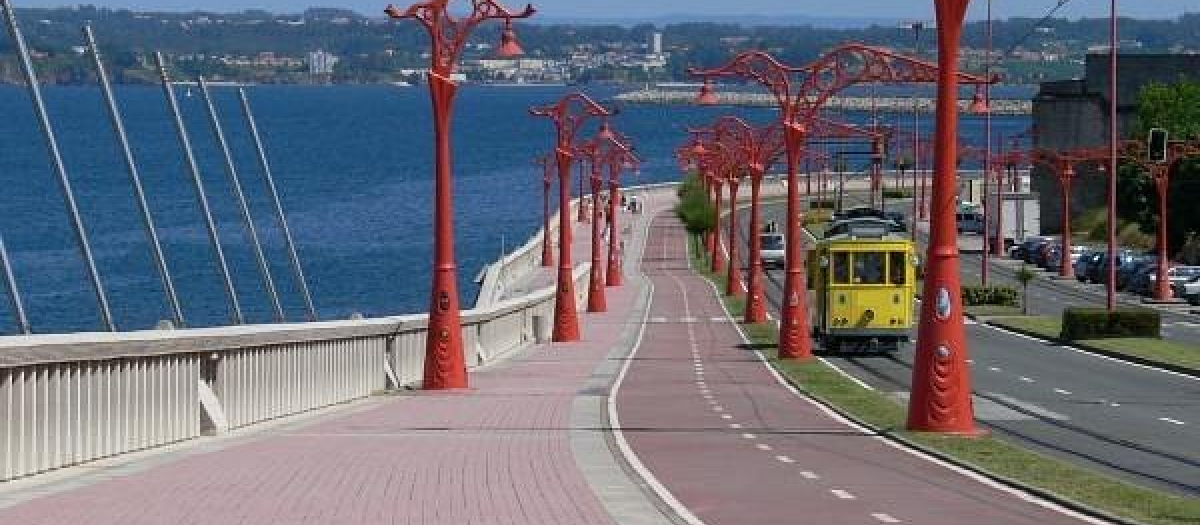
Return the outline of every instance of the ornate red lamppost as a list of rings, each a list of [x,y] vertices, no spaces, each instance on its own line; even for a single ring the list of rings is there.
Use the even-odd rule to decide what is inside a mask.
[[[728,230],[726,235],[727,257],[727,277],[725,289],[725,295],[733,297],[742,296],[742,279],[737,238],[737,202],[741,179],[744,174],[744,159],[740,158],[740,153],[733,145],[719,144],[724,146],[729,156],[726,162],[725,183],[729,197]]]
[[[609,130],[616,154],[607,160],[609,171],[608,183],[609,187],[609,211],[608,215],[609,243],[605,285],[611,287],[617,287],[622,285],[621,247],[617,207],[621,198],[620,185],[620,175],[623,168],[633,169],[637,174],[641,161],[634,152],[631,141],[619,132]]]
[[[739,155],[751,184],[751,207],[749,233],[747,292],[744,316],[745,323],[761,323],[767,320],[761,255],[760,222],[761,217],[760,206],[761,182],[767,170],[778,159],[783,149],[783,129],[777,124],[756,129],[740,118],[733,116],[719,117],[714,127],[718,136],[728,140],[731,148],[739,150]],[[732,232],[737,227],[731,220],[731,260],[734,252],[732,245],[737,244]],[[731,205],[731,214],[735,213],[736,207]],[[734,275],[731,270],[731,282]]]
[[[977,434],[973,413],[965,331],[963,322],[955,205],[957,169],[957,112],[959,43],[968,0],[935,0],[938,54],[936,117],[930,235],[913,374],[907,422],[909,430],[967,434]]]
[[[535,164],[540,165],[543,169],[543,236],[541,262],[541,267],[553,267],[553,257],[552,244],[550,236],[549,194],[553,178],[551,170],[552,162],[552,157],[548,154],[539,156],[535,159]]]
[[[779,353],[782,358],[812,358],[812,347],[800,233],[801,205],[797,183],[797,171],[806,137],[818,112],[829,97],[850,85],[873,82],[884,83],[933,83],[939,68],[930,63],[861,44],[846,44],[824,55],[809,65],[798,67],[784,65],[768,54],[760,51],[744,51],[726,65],[711,70],[690,70],[691,74],[705,77],[707,83],[696,103],[709,104],[719,101],[708,80],[717,76],[734,76],[746,78],[763,85],[775,98],[780,110],[780,123],[784,129],[788,179],[787,270],[785,275],[783,308],[779,340]],[[978,84],[985,83],[990,79],[961,75],[952,68],[948,77],[942,77],[955,89],[958,82]],[[793,83],[792,76],[799,76],[798,82]],[[959,321],[962,314],[955,312]]]
[[[532,115],[552,118],[556,131],[556,146],[555,153],[559,176],[560,255],[556,283],[555,313],[552,340],[556,342],[578,341],[581,337],[575,301],[572,274],[573,269],[571,251],[569,208],[569,187],[571,179],[571,166],[574,155],[572,145],[575,135],[588,118],[613,115],[611,111],[602,107],[585,94],[574,92],[564,96],[554,104],[530,109]]]
[[[434,265],[423,381],[423,389],[467,388],[468,384],[463,347],[454,244],[453,209],[450,136],[451,112],[458,85],[451,79],[470,31],[485,20],[494,19],[510,20],[532,16],[534,8],[528,4],[522,12],[511,11],[492,0],[472,0],[473,10],[466,18],[455,18],[447,12],[448,0],[435,0],[416,4],[403,11],[390,4],[384,11],[389,17],[399,19],[411,18],[417,20],[429,31],[432,43],[430,71],[428,75],[435,125]]]
[[[609,129],[606,123],[596,137],[579,147],[579,152],[587,159],[591,169],[590,185],[593,205],[592,210],[591,264],[589,280],[588,312],[607,312],[605,290],[607,283],[605,276],[606,272],[602,260],[603,255],[601,247],[602,228],[605,223],[601,216],[603,209],[600,204],[600,194],[605,183],[604,169],[608,168],[614,177],[618,176],[620,167],[627,158],[629,151],[628,147],[616,138],[615,133]],[[615,229],[616,197],[615,191],[610,191],[608,212],[609,216],[610,264],[615,267],[616,251],[615,242],[618,237]]]
[[[1158,258],[1156,272],[1156,279],[1153,295],[1154,300],[1163,301],[1171,299],[1173,295],[1168,277],[1169,267],[1168,232],[1168,214],[1167,197],[1170,175],[1177,163],[1186,158],[1200,156],[1200,140],[1191,142],[1172,140],[1166,144],[1165,157],[1160,159],[1152,159],[1146,144],[1140,141],[1126,141],[1123,145],[1121,153],[1123,159],[1139,166],[1151,176],[1157,195],[1159,214],[1157,241]],[[1115,177],[1115,169],[1111,175]]]
[[[1061,236],[1062,262],[1059,274],[1062,279],[1074,278],[1073,266],[1070,262],[1070,254],[1072,249],[1071,238],[1071,194],[1072,184],[1077,174],[1076,167],[1080,163],[1101,162],[1101,168],[1105,168],[1109,152],[1105,149],[1076,149],[1065,151],[1035,150],[1029,158],[1034,164],[1038,164],[1048,168],[1058,181],[1061,193],[1061,205],[1062,209]]]

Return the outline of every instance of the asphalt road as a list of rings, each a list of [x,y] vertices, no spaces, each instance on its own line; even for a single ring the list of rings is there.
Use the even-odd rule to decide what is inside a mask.
[[[1171,372],[1133,365],[1037,340],[982,325],[970,324],[967,331],[972,359],[972,378],[977,418],[997,436],[1142,484],[1190,496],[1200,496],[1200,414],[1200,380]],[[914,352],[911,343],[894,355],[824,356],[829,362],[876,389],[903,397],[909,389]],[[1058,307],[1048,298],[1056,296],[1061,304],[1088,300],[1057,289],[1055,284],[1050,283],[1032,293],[1046,312]],[[767,281],[768,306],[776,314],[781,301],[783,273],[770,270]],[[783,217],[780,206],[765,206],[764,217]]]

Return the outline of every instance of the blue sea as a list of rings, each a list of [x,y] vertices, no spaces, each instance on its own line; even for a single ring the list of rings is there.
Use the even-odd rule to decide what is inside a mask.
[[[427,308],[431,261],[432,129],[428,91],[422,86],[248,86],[247,90],[321,319],[421,312]],[[455,112],[453,145],[459,281],[463,304],[472,304],[477,291],[472,279],[484,265],[524,242],[541,224],[541,171],[532,158],[552,149],[554,134],[550,120],[528,116],[528,107],[551,103],[575,87],[465,86],[460,90]],[[100,330],[104,328],[50,160],[25,88],[0,85],[0,188],[0,231],[10,251],[18,284],[36,333]],[[145,329],[171,316],[99,87],[44,87],[45,98],[116,322],[121,330]],[[229,324],[230,311],[177,135],[161,87],[117,86],[117,97],[189,327]],[[177,92],[247,322],[272,322],[273,314],[199,90],[189,97],[182,86]],[[703,126],[722,114],[736,113],[758,123],[778,117],[772,109],[624,106],[612,124],[633,139],[644,162],[640,176],[625,175],[629,185],[669,181],[680,177],[673,155],[690,126]],[[235,90],[215,86],[214,99],[289,319],[304,320],[305,312]],[[1027,129],[1028,117],[996,118],[997,136]],[[966,139],[979,143],[983,120],[964,116],[961,126]],[[6,295],[0,303],[0,333],[16,331]],[[617,88],[583,88],[599,101],[610,101]],[[868,115],[843,115],[861,123]]]

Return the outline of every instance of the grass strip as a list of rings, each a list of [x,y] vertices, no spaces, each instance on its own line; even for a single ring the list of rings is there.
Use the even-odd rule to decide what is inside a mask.
[[[1200,371],[1200,346],[1180,343],[1154,338],[1105,338],[1070,341],[1066,342],[1079,347],[1098,349],[1107,352],[1134,357],[1154,362]],[[1033,334],[1054,341],[1060,341],[1059,336],[1061,332],[1061,319],[1053,316],[1013,316],[988,318],[988,322],[999,326]]]
[[[992,437],[968,438],[903,431],[907,413],[905,407],[884,393],[861,387],[818,359],[802,362],[780,360],[774,357],[778,334],[772,323],[743,324],[742,328],[754,346],[761,350],[771,364],[800,390],[841,410],[884,434],[893,434],[997,476],[1036,488],[1102,511],[1142,523],[1157,525],[1200,525],[1200,499],[1189,499],[1127,483],[1118,479],[1044,455]],[[693,270],[720,285],[718,277],[707,271],[706,258],[693,252]],[[1049,326],[1058,319],[1021,318],[1025,326]],[[743,302],[737,299],[723,298],[732,315]]]

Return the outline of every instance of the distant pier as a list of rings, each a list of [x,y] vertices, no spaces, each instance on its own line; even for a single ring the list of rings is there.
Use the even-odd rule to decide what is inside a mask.
[[[936,99],[927,97],[883,96],[875,97],[849,96],[836,96],[830,98],[823,104],[824,108],[836,110],[868,112],[874,110],[886,113],[910,113],[914,110],[924,113],[933,113]],[[666,89],[644,89],[619,94],[614,98],[622,103],[635,104],[684,105],[694,104],[696,92]],[[717,94],[722,105],[772,107],[777,104],[773,96],[763,93],[726,92]],[[1031,115],[1032,102],[1028,100],[992,98],[990,105],[992,113],[996,115]],[[966,112],[971,100],[962,98],[959,102],[960,111]]]

